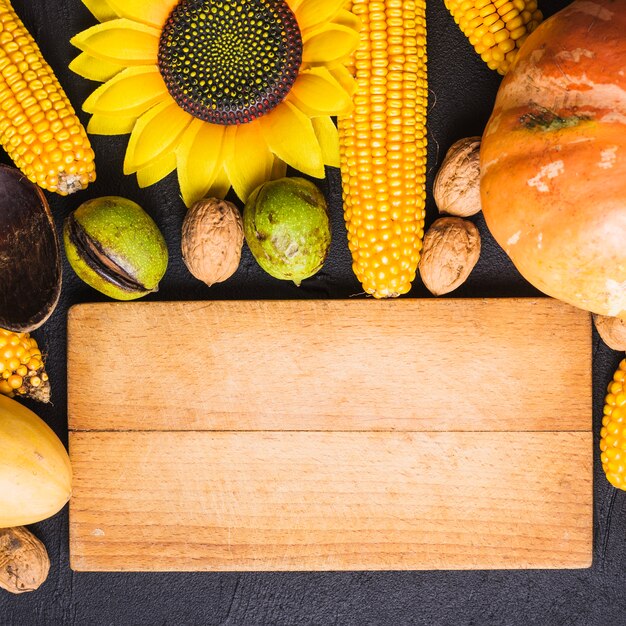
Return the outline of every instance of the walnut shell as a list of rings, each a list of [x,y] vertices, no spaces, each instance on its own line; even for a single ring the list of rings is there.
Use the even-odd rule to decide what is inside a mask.
[[[626,351],[626,321],[620,318],[594,314],[593,319],[596,328],[600,336],[607,346],[614,350],[621,351]]]
[[[481,241],[479,231],[472,222],[456,217],[443,217],[434,222],[424,237],[422,255],[419,265],[419,269],[422,280],[427,289],[435,295],[441,295],[452,291],[460,286],[467,278],[478,261],[481,248]]]
[[[49,572],[50,562],[46,549],[42,542],[24,527],[15,527],[0,529],[0,587],[12,593],[18,594],[35,590],[46,580]]]
[[[481,141],[481,137],[468,137],[455,142],[449,149],[441,166],[435,178],[433,192],[435,201],[440,212],[462,217],[474,215],[481,210],[480,191],[480,173],[479,154]]]
[[[236,271],[239,266],[244,237],[241,214],[235,205],[227,201],[214,198],[206,198],[194,204],[189,210],[183,223],[182,234],[182,257],[191,274],[209,286],[227,279]]]

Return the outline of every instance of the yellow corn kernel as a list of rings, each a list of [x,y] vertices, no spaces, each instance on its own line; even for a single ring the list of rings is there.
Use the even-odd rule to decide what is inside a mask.
[[[536,0],[444,0],[446,6],[454,19],[477,52],[490,68],[503,75],[508,71],[527,35],[534,30],[543,19],[542,13],[538,10]]]
[[[20,170],[34,183],[49,191],[64,195],[86,188],[89,183],[95,180],[94,154],[85,130],[82,125],[50,66],[45,61],[36,43],[15,12],[9,0],[0,0],[0,143]],[[65,129],[78,136],[81,142],[70,145],[61,144]],[[62,111],[66,112],[62,123]]]
[[[622,359],[612,381],[608,386],[603,413],[600,446],[602,467],[609,482],[616,487],[626,491],[626,359]]]
[[[36,342],[28,333],[18,333],[0,328],[0,393],[12,397],[16,396],[27,397],[44,402],[48,402],[50,398],[50,386],[41,355]]]
[[[425,0],[417,0],[408,3],[401,0],[353,0],[351,10],[360,17],[362,24],[359,45],[353,59],[357,88],[354,97],[354,109],[350,115],[338,119],[344,212],[354,272],[366,292],[378,298],[393,297],[408,292],[415,277],[422,246],[425,210],[427,82]],[[474,17],[491,1],[478,0]],[[396,40],[398,23],[402,24],[403,37]]]

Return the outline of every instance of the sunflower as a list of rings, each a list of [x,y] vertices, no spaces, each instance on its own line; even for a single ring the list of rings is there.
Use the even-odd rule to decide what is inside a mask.
[[[81,0],[101,23],[80,33],[70,41],[82,51],[69,68],[87,79],[103,82],[84,102],[83,109],[92,115],[87,131],[105,135],[130,134],[124,162],[124,173],[136,173],[140,187],[150,186],[177,169],[182,198],[188,206],[204,196],[224,197],[231,186],[242,201],[262,182],[284,176],[288,165],[310,176],[324,178],[324,165],[339,166],[338,137],[332,117],[350,112],[355,80],[346,66],[359,40],[358,18],[343,8],[346,0]]]

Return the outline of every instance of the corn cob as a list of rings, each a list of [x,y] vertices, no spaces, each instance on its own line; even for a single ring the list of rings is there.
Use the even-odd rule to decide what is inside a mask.
[[[615,487],[626,490],[626,359],[622,359],[608,387],[608,392],[605,399],[604,414],[602,424],[600,445],[602,466],[608,480]]]
[[[366,291],[378,298],[398,296],[409,291],[418,265],[424,232],[426,157],[426,117],[427,97],[425,0],[354,0],[351,10],[362,20],[360,43],[354,55],[352,68],[357,84],[352,114],[338,119],[344,211],[354,272]]]
[[[36,43],[19,18],[8,0],[0,0],[0,142],[16,165],[32,182],[47,190],[64,195],[84,188],[95,179],[94,154],[85,131],[53,72],[44,59]]]
[[[537,0],[444,0],[446,7],[476,51],[490,68],[503,75],[507,72],[519,49],[527,37],[539,24],[543,18],[542,13],[537,9]]]
[[[43,402],[48,402],[50,398],[50,384],[45,369],[42,355],[34,338],[30,337],[29,333],[18,333],[0,328],[0,393],[12,397],[27,397]]]

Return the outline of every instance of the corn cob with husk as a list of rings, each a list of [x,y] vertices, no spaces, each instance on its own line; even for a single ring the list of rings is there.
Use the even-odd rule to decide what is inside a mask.
[[[344,210],[354,271],[366,292],[378,298],[397,296],[408,292],[415,277],[422,245],[425,209],[427,81],[426,74],[426,41],[425,0],[410,1],[394,0],[354,0],[351,10],[363,21],[359,46],[354,55],[352,68],[357,84],[352,114],[338,119]]]
[[[519,49],[527,37],[539,24],[543,18],[542,13],[537,9],[537,0],[444,0],[446,7],[476,51],[490,68],[503,75],[507,72]]]
[[[86,133],[52,70],[43,57],[39,48],[8,0],[0,0],[0,142],[16,165],[32,182],[49,191],[65,195],[84,188],[95,179],[94,154]]]

